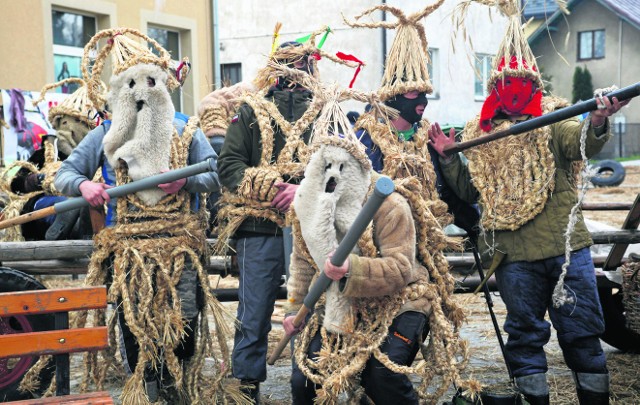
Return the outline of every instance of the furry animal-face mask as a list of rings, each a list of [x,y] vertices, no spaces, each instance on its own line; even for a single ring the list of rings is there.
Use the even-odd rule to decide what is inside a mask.
[[[91,129],[86,123],[79,119],[69,115],[60,115],[55,117],[54,121],[52,125],[56,131],[56,135],[58,139],[57,146],[59,151],[69,156],[74,149]]]
[[[108,102],[112,109],[112,124],[103,141],[105,156],[114,169],[123,162],[127,165],[129,176],[135,181],[159,173],[164,169],[169,169],[171,141],[174,130],[173,119],[175,112],[167,85],[168,74],[158,66],[151,64],[138,64],[111,78]],[[166,194],[157,187],[156,189],[142,191],[136,194],[148,205],[154,205]]]
[[[362,207],[370,185],[371,175],[355,158],[344,149],[333,145],[323,145],[313,154],[305,171],[305,177],[297,191],[294,201],[294,207],[299,220],[302,236],[310,254],[319,269],[323,269],[326,258],[334,250],[352,224]],[[343,333],[352,329],[354,320],[352,309],[351,300],[340,293],[336,283],[332,283],[326,294],[327,302],[325,311],[324,326],[333,333]]]

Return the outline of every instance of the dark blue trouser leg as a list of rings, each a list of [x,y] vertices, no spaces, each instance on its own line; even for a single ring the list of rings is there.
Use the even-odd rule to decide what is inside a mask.
[[[238,263],[240,270],[239,298],[237,316],[240,325],[236,329],[232,359],[233,375],[238,379],[266,381],[266,360],[268,340],[268,334],[271,329],[271,318],[278,289],[284,269],[284,257],[282,237],[270,236],[253,236],[239,239],[236,246]]]
[[[550,325],[543,317],[549,309],[551,319],[558,333],[558,338],[568,365],[574,371],[595,371],[606,372],[605,360],[598,337],[603,331],[604,325],[598,299],[593,265],[587,248],[573,253],[565,282],[567,288],[577,295],[576,304],[566,304],[560,308],[553,308],[551,300],[554,288],[558,280],[564,260],[563,256],[532,262],[515,262],[502,265],[496,272],[498,287],[508,312],[504,328],[509,335],[506,347],[507,359],[515,377],[519,377],[547,372],[547,362],[543,347],[550,339]]]
[[[371,358],[367,363],[361,375],[361,383],[367,395],[377,404],[418,404],[418,398],[407,375],[395,373],[385,367],[375,358]],[[392,361],[401,365],[411,365],[428,331],[427,319],[425,315],[417,312],[405,312],[394,319],[387,336],[381,347],[381,351],[389,356]],[[298,405],[313,404],[313,400],[316,396],[315,391],[317,387],[305,377],[294,363],[291,377],[293,404]],[[317,334],[312,340],[307,352],[310,359],[320,350],[321,342],[320,334]]]

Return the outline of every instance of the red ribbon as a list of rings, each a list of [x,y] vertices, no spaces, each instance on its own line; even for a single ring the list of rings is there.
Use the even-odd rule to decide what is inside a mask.
[[[336,55],[339,59],[346,61],[350,61],[358,63],[358,65],[356,69],[353,77],[349,85],[349,88],[352,88],[359,73],[360,73],[361,69],[364,64],[364,62],[360,60],[356,57],[355,56],[350,54],[346,54],[342,52],[337,52]]]

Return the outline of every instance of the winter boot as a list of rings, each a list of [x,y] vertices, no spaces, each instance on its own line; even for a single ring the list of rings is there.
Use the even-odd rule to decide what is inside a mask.
[[[75,209],[57,214],[56,215],[55,220],[47,230],[45,236],[45,240],[59,240],[67,238],[70,232],[74,226],[78,218],[80,209]]]
[[[515,377],[516,385],[529,405],[550,405],[549,392],[549,388],[547,382],[545,373],[539,373],[521,377]]]
[[[259,381],[255,380],[246,380],[242,379],[241,382],[241,386],[240,391],[252,400],[254,404],[258,405],[260,404]]]
[[[574,373],[573,374],[578,396],[579,404],[582,405],[609,405],[609,374],[579,373]]]

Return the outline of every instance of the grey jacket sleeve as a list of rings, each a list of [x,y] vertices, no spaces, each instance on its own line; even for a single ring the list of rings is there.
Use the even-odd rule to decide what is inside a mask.
[[[69,196],[81,196],[79,187],[82,182],[92,179],[96,172],[100,167],[103,150],[102,141],[105,134],[104,128],[102,125],[89,132],[73,151],[69,157],[63,162],[55,177],[54,183],[57,190],[64,195]]]
[[[204,161],[210,158],[214,160],[216,169],[215,171],[202,173],[188,178],[184,188],[191,193],[208,193],[220,191],[220,185],[217,170],[217,161],[218,157],[201,130],[199,128],[193,136],[189,151],[189,157],[188,162],[190,165]]]

